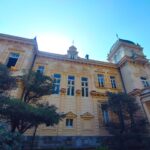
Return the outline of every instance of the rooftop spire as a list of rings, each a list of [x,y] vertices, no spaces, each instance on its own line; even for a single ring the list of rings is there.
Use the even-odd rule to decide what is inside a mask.
[[[119,39],[119,37],[117,33],[116,34],[117,39]]]
[[[74,41],[73,39],[72,44],[74,47]]]

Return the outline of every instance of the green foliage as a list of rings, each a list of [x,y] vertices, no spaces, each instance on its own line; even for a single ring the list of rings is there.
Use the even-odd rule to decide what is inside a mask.
[[[9,132],[7,128],[6,129],[6,124],[5,126],[0,123],[0,149],[3,150],[21,150],[21,136],[20,134],[15,132],[16,133],[13,133]]]
[[[23,133],[30,128],[37,126],[41,124],[45,124],[48,126],[53,126],[54,124],[58,124],[59,120],[65,116],[61,113],[57,113],[57,108],[54,106],[48,106],[48,104],[42,105],[43,104],[37,105],[29,105],[29,103],[33,103],[38,101],[42,96],[46,95],[50,95],[52,92],[52,88],[53,80],[49,77],[37,72],[30,71],[27,75],[25,75],[19,79],[23,79],[22,80],[24,84],[24,95],[22,100],[14,99],[7,97],[4,93],[5,91],[10,90],[14,87],[18,86],[17,85],[16,78],[12,77],[9,70],[8,69],[5,65],[0,65],[0,111],[1,119],[5,120],[9,123],[11,127],[11,131],[13,132],[17,130],[22,134]]]
[[[125,115],[129,114],[130,113],[135,113],[139,108],[139,106],[138,106],[134,97],[127,95],[129,94],[123,93],[108,93],[108,103],[109,107],[114,113],[118,114],[120,111],[121,110],[124,114]]]
[[[59,147],[58,146],[57,150],[68,150],[63,146]]]
[[[0,94],[4,93],[6,91],[11,90],[11,89],[16,87],[16,78],[11,76],[11,73],[10,72],[5,65],[1,64],[0,65]]]
[[[96,150],[109,150],[108,147],[104,146],[99,146],[101,147],[97,147]]]
[[[146,137],[147,128],[145,119],[141,117],[137,117],[136,114],[139,109],[140,108],[136,102],[135,98],[124,93],[117,93],[119,94],[113,93],[108,93],[108,98],[109,96],[108,103],[108,107],[111,111],[115,113],[118,118],[118,122],[110,122],[106,128],[110,133],[114,135],[113,138],[111,138],[109,137],[105,142],[105,144],[109,146],[111,150],[136,150],[147,150],[150,145],[148,144],[150,140],[150,139]]]
[[[124,132],[128,130],[135,129],[136,125],[136,119],[138,118],[135,118],[136,113],[139,109],[139,107],[137,103],[135,98],[124,93],[108,93],[108,105],[109,109],[117,115],[119,122],[119,124],[118,125],[115,121],[115,123],[111,123],[111,127],[118,128],[119,130],[119,132]]]
[[[10,125],[11,129],[11,135],[14,135],[15,131],[19,131],[21,135],[29,129],[33,127],[35,128],[32,141],[31,144],[31,150],[33,146],[34,137],[36,134],[36,130],[39,124],[44,124],[47,126],[52,126],[58,123],[64,116],[65,115],[57,112],[57,108],[54,106],[50,106],[47,104],[38,104],[37,101],[43,96],[52,94],[53,84],[53,80],[49,77],[37,72],[30,71],[28,74],[18,78],[22,80],[24,87],[24,91],[23,96],[21,100],[8,97],[7,96],[7,92],[15,87],[17,87],[17,82],[16,78],[11,76],[10,72],[6,66],[2,65],[0,65],[0,115],[2,120],[7,122]],[[15,146],[14,142],[11,147]]]
[[[57,113],[57,108],[53,105],[49,106],[46,102],[46,104],[38,104],[36,108],[39,108],[35,110],[37,111],[36,112],[39,117],[41,117],[38,119],[43,121],[40,123],[44,122],[46,122],[44,123],[48,126],[53,126],[54,124],[58,124],[60,120],[64,118],[66,116],[62,113]]]
[[[146,136],[139,133],[125,133],[123,134],[118,134],[112,137],[108,137],[106,141],[105,142],[106,146],[107,144],[109,148],[111,150],[149,150],[150,144],[150,138]]]
[[[38,99],[43,96],[52,94],[53,82],[52,78],[49,77],[42,74],[43,73],[30,71],[27,75],[23,76],[23,81],[25,90],[24,95],[23,101],[27,103],[32,102],[32,103],[38,101],[36,100],[40,100]]]
[[[56,112],[57,110],[58,109],[54,106],[42,105],[34,106],[30,105],[20,100],[16,99],[11,99],[4,97],[0,99],[0,113],[4,120],[5,118],[11,125],[11,131],[13,132],[17,129],[21,134],[25,132],[27,129],[31,128],[36,125],[42,124],[46,124],[48,126],[53,126],[53,125],[58,123],[60,119],[64,117],[64,115]]]

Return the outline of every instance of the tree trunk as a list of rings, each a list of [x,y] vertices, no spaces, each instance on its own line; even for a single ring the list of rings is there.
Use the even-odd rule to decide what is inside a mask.
[[[130,116],[131,128],[134,128],[135,124],[134,115],[130,112],[129,114]]]
[[[123,133],[125,129],[124,117],[123,114],[122,109],[120,104],[120,109],[118,113],[120,125],[120,130],[121,128],[120,133]]]
[[[17,126],[15,121],[13,119],[11,122],[11,131],[12,133],[16,131]]]
[[[37,124],[34,128],[33,134],[31,142],[31,149],[29,150],[33,150],[35,137],[38,126]]]
[[[26,103],[28,103],[28,98],[29,92],[30,91],[26,90],[24,96],[23,97],[23,101]]]
[[[14,133],[16,129],[16,127],[15,126],[11,126],[11,132]]]

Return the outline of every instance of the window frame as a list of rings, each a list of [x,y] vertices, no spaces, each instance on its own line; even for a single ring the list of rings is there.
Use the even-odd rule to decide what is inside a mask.
[[[66,118],[66,124],[65,124],[67,128],[73,128],[74,126],[74,122],[73,124],[74,120],[75,119],[70,118]]]
[[[88,82],[88,78],[86,77],[81,77],[81,85],[82,97],[88,97],[89,95],[89,91]],[[82,80],[85,79],[86,79],[86,81]]]
[[[54,73],[53,76],[54,80],[53,85],[54,86],[53,89],[53,94],[60,94],[61,78],[61,74],[57,73]],[[57,76],[58,76],[58,77],[57,78]]]
[[[10,52],[7,60],[6,65],[8,68],[15,67],[20,56],[20,53],[12,52]],[[10,61],[14,60],[13,61],[15,60],[15,62],[13,62],[13,65],[9,65]],[[16,55],[16,56],[15,57],[15,55]]]
[[[105,87],[105,79],[103,74],[97,74],[98,83],[99,87]]]
[[[116,77],[114,76],[110,76],[111,87],[114,89],[118,88],[117,87],[116,81]]]
[[[68,82],[67,89],[67,95],[70,96],[74,96],[75,94],[75,76],[71,75],[68,75],[67,82]],[[71,78],[72,76],[72,80]],[[70,78],[70,79],[69,80],[69,78]]]
[[[140,77],[143,87],[146,88],[150,86],[147,78],[142,76],[143,77]]]
[[[110,121],[110,114],[109,113],[107,104],[103,103],[105,104],[101,104],[101,108],[102,114],[103,124],[105,124],[105,125],[109,123]]]
[[[38,72],[43,74],[45,69],[45,67],[40,65],[41,66],[38,66],[37,71]],[[39,67],[43,67],[44,68],[41,68]]]

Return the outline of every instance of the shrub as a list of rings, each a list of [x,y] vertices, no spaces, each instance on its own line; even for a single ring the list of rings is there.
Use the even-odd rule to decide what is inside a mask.
[[[0,123],[0,149],[3,150],[21,150],[21,136],[20,134],[16,132],[12,133],[8,131],[7,126],[3,125],[5,124]]]

